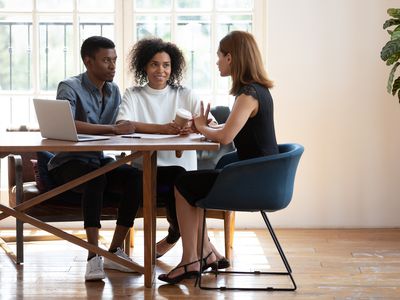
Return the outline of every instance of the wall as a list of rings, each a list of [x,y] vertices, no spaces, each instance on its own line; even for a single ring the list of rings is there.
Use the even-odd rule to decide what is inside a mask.
[[[400,0],[268,0],[267,63],[269,74],[276,84],[272,92],[275,103],[275,118],[278,142],[297,142],[305,145],[305,152],[299,166],[293,200],[287,209],[270,215],[274,226],[284,227],[399,227],[400,195],[400,160],[399,156],[400,142],[400,105],[397,99],[386,93],[386,81],[390,69],[380,59],[380,50],[387,40],[388,36],[381,26],[387,18],[386,10],[390,7],[400,7]],[[262,220],[253,214],[238,214],[237,227],[245,228],[262,226]],[[213,222],[212,226],[221,226],[221,222]],[[12,223],[7,221],[2,221],[1,226]]]
[[[303,0],[299,1],[283,0],[270,0],[268,6],[268,47],[267,62],[269,75],[277,84],[272,91],[275,103],[275,119],[278,139],[280,143],[293,141],[304,145],[306,150],[299,166],[293,201],[288,209],[271,215],[271,220],[275,225],[285,227],[399,227],[400,187],[398,183],[400,176],[400,106],[398,99],[386,93],[386,85],[389,69],[380,58],[380,51],[389,36],[381,27],[388,16],[385,11],[390,7],[400,7],[400,1],[364,0]],[[253,222],[254,216],[241,216],[237,223],[246,227],[259,226],[261,222]]]

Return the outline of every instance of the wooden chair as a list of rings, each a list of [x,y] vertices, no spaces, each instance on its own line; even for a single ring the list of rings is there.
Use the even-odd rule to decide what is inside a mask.
[[[13,207],[35,197],[41,193],[35,180],[34,161],[37,160],[37,152],[32,153],[21,153],[8,156],[8,183],[9,203],[10,207]],[[27,214],[44,222],[60,222],[83,221],[81,205],[80,195],[71,191],[66,192],[46,201],[28,210]],[[12,254],[10,255],[18,264],[23,262],[23,249],[24,241],[45,239],[48,240],[48,237],[24,237],[23,225],[22,221],[16,220],[16,255]],[[109,203],[105,201],[101,218],[103,220],[115,220],[117,216],[117,208],[113,203]],[[130,255],[130,235],[128,234],[124,247],[127,254]],[[83,238],[87,235],[80,236],[78,237]],[[104,239],[100,236],[100,241]]]

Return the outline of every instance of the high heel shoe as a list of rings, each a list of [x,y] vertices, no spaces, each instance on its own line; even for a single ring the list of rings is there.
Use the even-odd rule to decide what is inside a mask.
[[[207,264],[207,260],[213,253],[213,251],[211,251],[206,257],[202,259],[203,261],[202,268],[202,272],[203,272],[209,268],[213,268],[211,269],[216,270],[218,269],[218,262],[216,259],[214,262]]]
[[[229,260],[228,260],[224,257],[223,257],[217,261],[217,268],[220,269],[225,269],[230,267],[230,263]],[[212,269],[215,270],[217,269]]]
[[[169,284],[176,284],[185,279],[189,279],[196,278],[200,275],[200,271],[187,271],[187,266],[188,266],[200,261],[196,260],[187,264],[179,266],[170,271],[168,274],[162,274],[158,276],[158,279],[162,281],[166,282]],[[172,278],[167,276],[171,273],[171,272],[180,268],[184,268],[184,273],[182,273],[182,274]]]

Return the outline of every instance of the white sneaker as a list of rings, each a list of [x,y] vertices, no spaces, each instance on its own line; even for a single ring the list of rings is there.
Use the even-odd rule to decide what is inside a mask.
[[[90,281],[101,280],[105,278],[105,273],[103,267],[103,260],[101,256],[96,255],[91,259],[87,262],[86,269],[85,279],[86,281]]]
[[[112,269],[117,270],[123,272],[137,272],[125,266],[119,264],[107,258],[105,258],[104,264],[104,268],[107,269]],[[133,261],[119,246],[114,254],[121,258],[122,258],[128,261],[133,262]]]

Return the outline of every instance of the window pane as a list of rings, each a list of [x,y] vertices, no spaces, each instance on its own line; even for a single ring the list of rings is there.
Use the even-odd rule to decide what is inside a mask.
[[[219,43],[219,40],[225,36],[228,32],[235,30],[240,30],[250,32],[252,31],[252,16],[250,15],[229,15],[223,14],[225,15],[218,15],[217,18],[217,26],[216,30],[217,36],[217,40]]]
[[[0,74],[0,90],[31,90],[31,59],[32,23],[26,20],[13,18],[8,20],[0,20],[0,59],[1,63]]]
[[[79,19],[80,23],[79,28],[80,39],[79,46],[79,50],[84,40],[91,36],[103,36],[108,38],[114,41],[114,27],[113,18],[110,14],[110,16],[102,16],[101,22],[98,17],[85,16],[81,16]],[[85,68],[81,59],[79,59],[79,64],[81,72],[85,72]]]
[[[215,0],[216,2],[216,8],[219,10],[250,10],[250,12],[253,8],[253,0]]]
[[[0,1],[0,10],[13,10],[20,11],[31,11],[32,9],[32,0],[4,0]]]
[[[37,9],[40,11],[72,11],[73,9],[73,0],[36,0],[37,2]]]
[[[102,1],[96,0],[79,0],[78,3],[78,9],[79,11],[100,12],[113,12],[114,10],[114,0],[100,0]]]
[[[72,73],[73,59],[73,50],[72,36],[73,32],[72,27],[72,22],[65,18],[58,17],[57,21],[50,19],[42,19],[39,24],[39,50],[40,56],[39,60],[40,68],[40,90],[56,90],[59,82]]]
[[[7,124],[5,124],[5,127],[9,127],[11,125],[24,125],[22,124],[28,125],[31,123],[35,123],[35,120],[32,120],[32,113],[31,115],[32,107],[32,102],[28,96],[12,96],[4,103],[7,108],[7,111],[9,115],[7,118]]]
[[[171,9],[172,5],[172,0],[134,0],[134,9],[139,10],[152,10],[152,11],[156,10],[161,11],[159,10],[168,11]]]
[[[211,52],[211,34],[210,15],[205,16],[179,16],[177,24],[177,44],[184,52],[187,63],[186,85],[194,89],[211,89],[211,71],[210,67],[211,61],[210,62]]]
[[[106,37],[114,41],[114,25],[112,16],[102,16],[100,20],[99,17],[81,16],[79,19],[80,24],[79,29],[80,27],[80,34],[81,42],[87,38],[94,35]]]
[[[177,0],[177,7],[181,9],[195,9],[193,8],[202,9],[211,9],[212,7],[212,0]]]
[[[166,41],[171,41],[171,21],[169,16],[153,16],[146,15],[144,16],[138,16],[136,19],[136,35],[138,40],[143,38],[152,36],[161,38]]]

